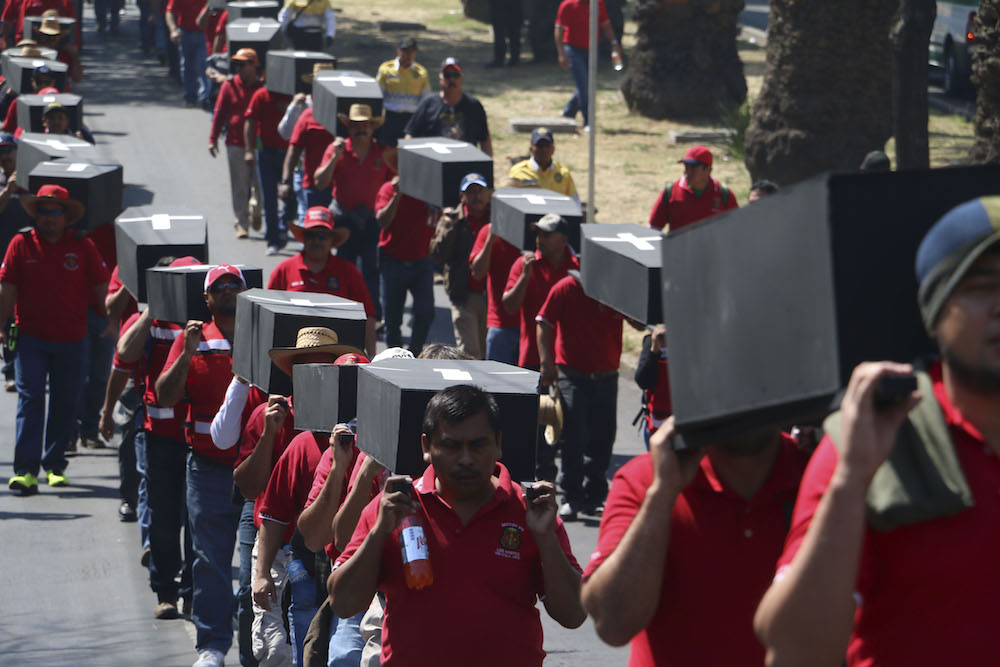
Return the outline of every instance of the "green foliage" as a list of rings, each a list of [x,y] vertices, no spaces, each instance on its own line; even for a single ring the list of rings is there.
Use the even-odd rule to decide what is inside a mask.
[[[723,127],[731,132],[729,136],[722,142],[730,156],[737,160],[742,162],[744,157],[744,144],[746,132],[751,120],[752,99],[748,99],[741,104],[723,109],[720,114]]]

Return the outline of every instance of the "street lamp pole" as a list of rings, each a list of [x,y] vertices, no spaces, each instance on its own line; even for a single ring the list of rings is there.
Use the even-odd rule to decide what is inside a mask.
[[[587,122],[589,126],[588,147],[588,186],[586,222],[595,223],[595,186],[597,117],[596,106],[597,74],[598,68],[598,18],[599,0],[589,0],[589,35],[588,58],[588,101],[587,105],[588,113]]]

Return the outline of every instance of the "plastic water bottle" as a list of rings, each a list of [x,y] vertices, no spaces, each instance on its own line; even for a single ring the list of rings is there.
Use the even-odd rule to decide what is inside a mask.
[[[308,580],[311,578],[305,567],[299,559],[291,559],[286,566],[289,583],[293,584]]]
[[[624,67],[623,59],[619,51],[613,49],[612,53],[612,57],[613,69],[617,72],[621,72]]]

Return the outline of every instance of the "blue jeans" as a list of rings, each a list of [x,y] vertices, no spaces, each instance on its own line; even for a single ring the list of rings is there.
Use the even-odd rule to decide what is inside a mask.
[[[328,667],[359,667],[364,646],[360,632],[360,624],[367,610],[353,617],[342,619],[334,615],[330,624],[328,652]]]
[[[433,268],[429,258],[403,262],[384,252],[381,257],[382,289],[382,299],[385,310],[386,343],[388,347],[399,347],[402,343],[400,329],[402,322],[407,290],[413,296],[413,325],[409,349],[415,356],[419,354],[426,340],[434,317]]]
[[[206,71],[206,43],[204,33],[200,31],[181,30],[180,51],[180,68],[182,75],[185,101],[201,103],[208,99],[209,83]]]
[[[109,15],[110,17],[110,25],[112,29],[117,29],[119,22],[119,18],[120,0],[94,0],[94,10],[96,21],[100,29],[104,29],[108,25]]]
[[[379,287],[379,227],[372,212],[368,210],[362,205],[352,210],[345,209],[334,199],[328,204],[334,216],[335,224],[349,229],[351,234],[346,243],[337,250],[337,256],[357,265],[360,258],[360,269],[376,311],[376,319],[382,319],[382,306]]]
[[[27,473],[38,475],[40,464],[47,470],[64,471],[67,465],[65,450],[73,428],[83,382],[86,358],[85,339],[73,342],[53,342],[40,339],[21,332],[19,338],[15,366],[18,397],[14,459],[14,471],[17,476]],[[49,385],[48,411],[46,416],[46,380]]]
[[[190,531],[187,527],[186,496],[186,470],[187,448],[185,443],[172,440],[141,430],[136,439],[138,448],[145,452],[149,523],[150,561],[149,566],[150,586],[159,601],[176,601],[179,596],[189,596],[191,592],[191,569],[193,560]],[[180,588],[176,582],[176,575],[181,572]],[[184,529],[183,553],[180,533]]]
[[[302,667],[304,660],[303,645],[310,623],[318,610],[319,604],[316,599],[317,586],[313,577],[309,577],[301,581],[293,582],[289,579],[290,597],[290,603],[288,611],[288,617],[291,643],[294,663],[296,667]]]
[[[258,175],[261,186],[261,194],[263,201],[263,209],[265,224],[265,238],[268,245],[277,245],[284,246],[287,242],[288,228],[287,223],[294,218],[294,209],[288,202],[279,199],[277,194],[285,153],[284,149],[265,146],[256,152]]]
[[[238,639],[240,663],[244,667],[256,667],[258,663],[253,654],[251,637],[253,617],[252,598],[252,575],[251,556],[258,528],[254,525],[254,501],[245,499],[241,512],[238,533],[240,566],[239,574],[238,609],[237,615],[238,625]]]
[[[589,125],[588,107],[588,67],[589,53],[587,49],[581,49],[564,43],[563,48],[569,60],[569,68],[576,87],[574,94],[565,107],[562,115],[573,118],[579,110],[583,115],[584,125]]]
[[[300,223],[304,221],[306,211],[308,207],[307,194],[305,189],[302,185],[303,172],[301,166],[297,166],[293,174],[293,187],[296,198],[297,210],[297,218]]]
[[[155,41],[155,26],[149,23],[151,5],[141,0],[138,4],[139,12],[139,30],[140,44],[144,51],[153,48]]]
[[[168,62],[169,75],[178,80],[180,79],[179,51],[178,46],[173,43],[169,37],[169,32],[165,22],[164,14],[156,11],[156,24],[154,33],[155,37],[155,47],[158,52],[165,54]]]
[[[196,650],[214,649],[226,654],[232,645],[233,619],[236,608],[236,598],[233,591],[231,567],[242,507],[232,503],[233,471],[231,464],[216,463],[192,451],[188,458],[187,469],[187,505],[194,557],[192,572],[193,594],[193,618],[197,633]]]
[[[141,410],[136,413],[138,417],[137,429],[133,440],[135,453],[135,468],[139,478],[136,509],[140,528],[141,544],[143,549],[151,544],[149,536],[151,520],[150,515],[147,475],[148,471],[148,461],[145,434],[142,428],[143,411]]]
[[[102,337],[101,334],[107,329],[107,319],[88,309],[87,314],[88,333],[86,339],[86,351],[87,357],[86,374],[77,418],[78,428],[73,431],[86,438],[98,438],[100,416],[115,350],[116,341],[114,337]]]
[[[519,327],[509,327],[503,328],[491,327],[487,329],[486,348],[486,359],[505,363],[517,366],[519,350],[519,340],[520,332]]]

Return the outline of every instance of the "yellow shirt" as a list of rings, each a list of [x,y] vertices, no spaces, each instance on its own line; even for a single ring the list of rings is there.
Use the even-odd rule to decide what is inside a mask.
[[[516,187],[536,187],[550,190],[560,194],[573,197],[578,200],[577,191],[571,175],[568,169],[557,162],[553,161],[549,168],[542,171],[533,157],[512,166],[508,175],[509,185]]]
[[[405,113],[414,113],[422,98],[431,93],[427,70],[420,64],[413,62],[408,69],[400,70],[398,58],[381,64],[376,77],[377,82],[383,90],[384,96],[384,108],[389,111]]]

